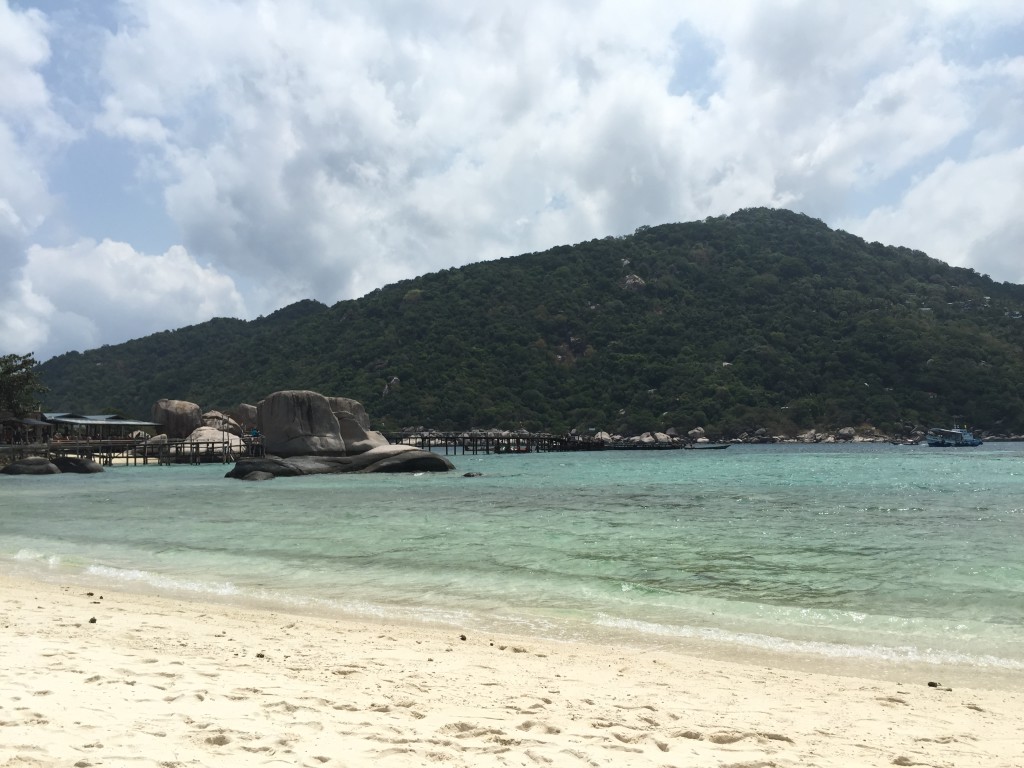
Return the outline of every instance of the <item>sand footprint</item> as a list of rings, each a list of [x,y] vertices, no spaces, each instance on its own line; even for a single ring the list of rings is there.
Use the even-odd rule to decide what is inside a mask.
[[[561,729],[555,726],[542,722],[531,720],[526,720],[518,726],[519,730],[530,732],[535,731],[539,731],[546,734],[557,734],[561,733]]]
[[[451,734],[458,738],[480,738],[488,736],[493,736],[504,737],[505,733],[499,729],[489,728],[465,722],[459,722],[445,725],[440,732]]]
[[[877,700],[884,705],[889,706],[895,704],[909,706],[908,702],[904,699],[894,696],[888,696],[884,697],[878,697]]]

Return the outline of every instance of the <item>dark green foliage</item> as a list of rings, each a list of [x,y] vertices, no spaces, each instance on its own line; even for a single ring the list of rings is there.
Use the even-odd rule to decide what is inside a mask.
[[[46,390],[41,382],[37,367],[38,363],[31,354],[27,355],[8,354],[0,357],[0,413],[10,413],[18,417],[23,417],[39,410],[39,400]]]
[[[970,270],[955,268],[914,251],[871,244],[805,216],[782,210],[752,209],[700,222],[640,228],[633,236],[602,239],[426,275],[330,307],[308,300],[251,322],[222,319],[80,354],[68,353],[40,366],[52,408],[91,412],[114,409],[143,417],[160,397],[190,400],[206,408],[225,408],[282,389],[308,389],[361,400],[379,429],[421,425],[441,428],[500,427],[560,431],[572,428],[632,432],[703,425],[717,435],[730,436],[762,427],[781,432],[869,423],[898,432],[904,424],[945,424],[958,414],[980,429],[1024,433],[1024,286],[996,283]]]

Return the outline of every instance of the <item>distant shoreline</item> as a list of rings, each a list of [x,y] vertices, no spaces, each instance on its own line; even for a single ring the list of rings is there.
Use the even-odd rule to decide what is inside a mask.
[[[834,439],[810,441],[777,436],[770,439],[761,439],[708,441],[705,445],[787,446],[866,445],[923,446],[924,441],[914,442],[884,437],[843,440]],[[55,447],[68,447],[67,442],[48,443],[0,444],[0,467],[14,460],[30,456],[46,455]],[[159,465],[157,455],[142,456],[116,455],[104,457],[102,465],[109,466]],[[1024,441],[1024,436],[992,436],[984,438],[986,444],[1020,443]],[[431,445],[431,434],[428,430],[427,435],[410,442],[423,442],[430,448],[445,447],[441,440]],[[701,447],[700,443],[678,441],[672,448]],[[99,445],[104,441],[80,441],[82,446]],[[512,433],[494,430],[489,433],[507,435]],[[233,463],[234,459],[226,461],[213,461],[204,463]],[[515,454],[519,451],[508,451]]]

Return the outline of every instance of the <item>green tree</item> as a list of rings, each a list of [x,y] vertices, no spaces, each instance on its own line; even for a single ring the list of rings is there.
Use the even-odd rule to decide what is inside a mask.
[[[41,384],[36,371],[37,363],[32,354],[24,355],[10,354],[0,357],[0,412],[8,411],[20,417],[39,409],[39,396],[48,390]]]

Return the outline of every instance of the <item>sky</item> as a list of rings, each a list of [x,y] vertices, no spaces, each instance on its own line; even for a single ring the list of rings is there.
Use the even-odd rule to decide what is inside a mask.
[[[906,246],[1006,282],[1024,283],[1024,4],[1017,0],[799,0],[733,1],[463,0],[0,0],[0,354],[33,354],[41,362],[66,351],[82,351],[220,317],[255,318],[307,297],[331,304],[397,281],[450,267],[635,231],[640,226],[703,219],[758,205],[794,209],[871,241]]]

